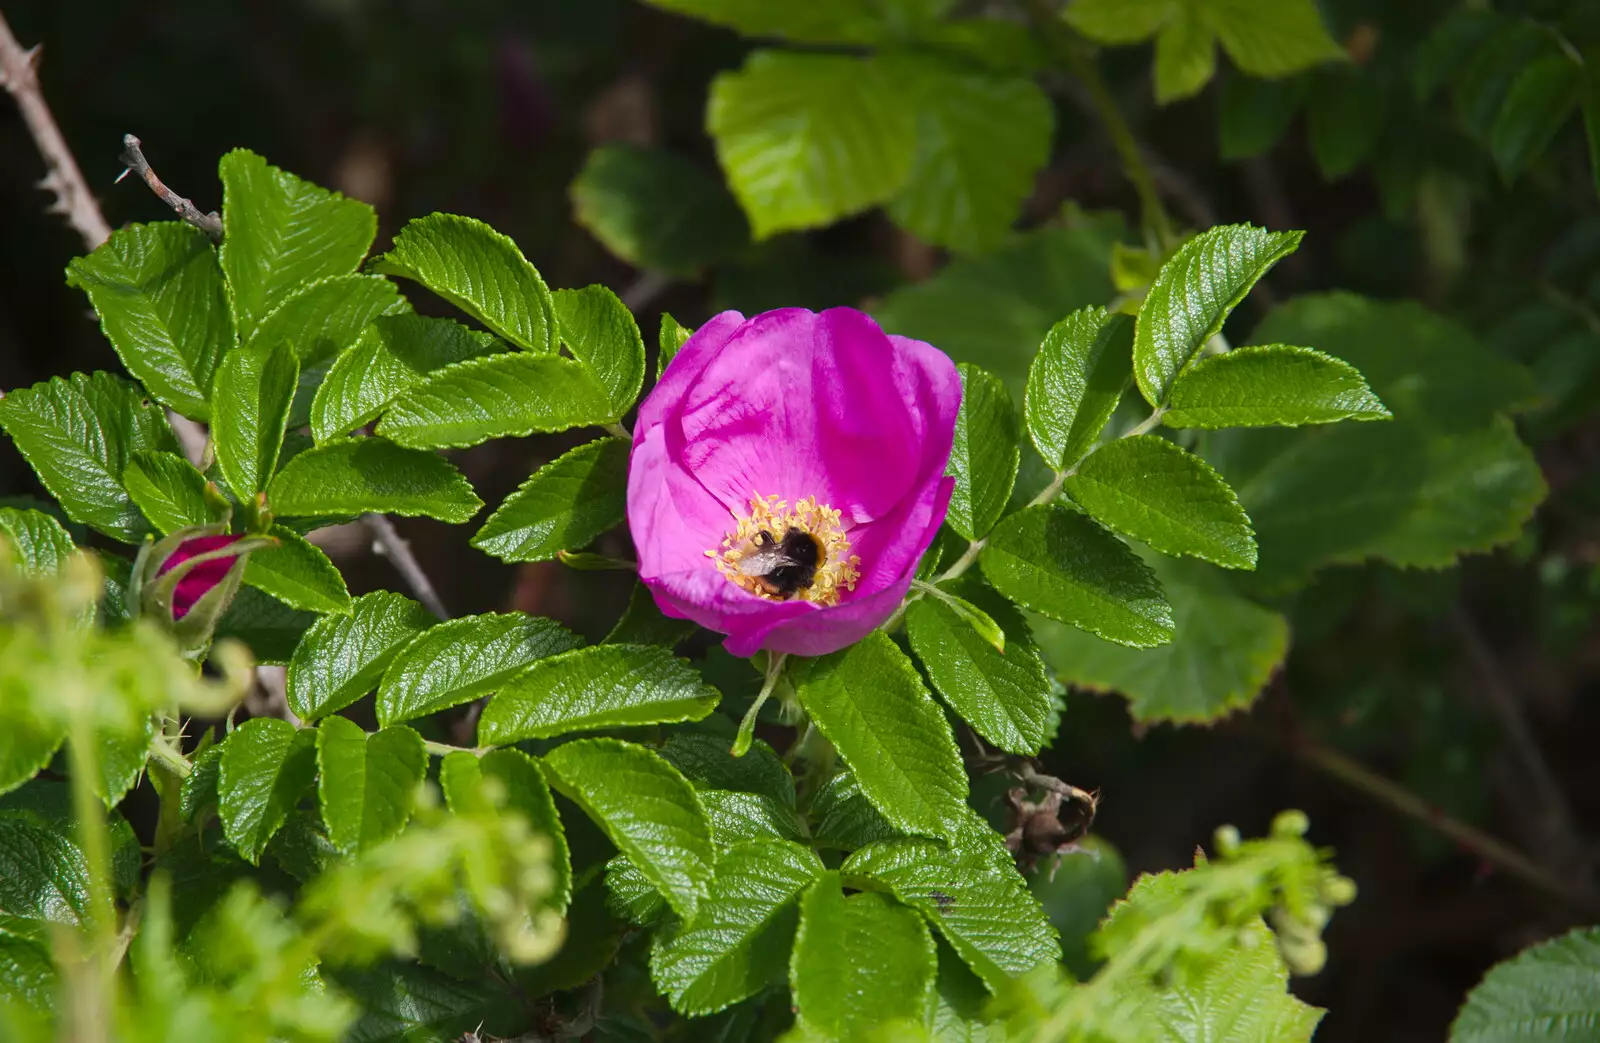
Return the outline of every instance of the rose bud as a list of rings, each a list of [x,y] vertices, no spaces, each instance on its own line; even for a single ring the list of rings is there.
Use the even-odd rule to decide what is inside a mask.
[[[743,657],[762,650],[814,657],[856,642],[891,616],[910,588],[915,569],[945,516],[954,480],[945,476],[962,391],[951,359],[925,342],[885,335],[869,315],[838,307],[819,314],[800,309],[775,310],[747,320],[735,311],[713,317],[683,345],[639,410],[629,470],[627,512],[641,576],[663,612],[725,634],[729,653]]]
[[[135,563],[127,597],[142,617],[154,618],[170,628],[182,647],[192,653],[205,649],[217,622],[228,607],[242,580],[246,560],[251,551],[277,543],[269,537],[232,535],[224,531],[225,523],[179,529],[157,542],[145,543]]]

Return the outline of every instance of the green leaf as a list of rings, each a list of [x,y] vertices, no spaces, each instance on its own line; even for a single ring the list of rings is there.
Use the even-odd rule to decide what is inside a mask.
[[[377,718],[385,726],[427,715],[472,700],[496,690],[530,663],[575,648],[582,641],[555,621],[514,612],[463,617],[435,626],[404,647],[385,671],[377,698]]]
[[[1151,555],[1152,563],[1172,604],[1176,635],[1171,643],[1154,649],[1129,649],[1080,631],[1041,621],[1034,634],[1047,662],[1063,682],[1087,689],[1122,692],[1128,699],[1130,715],[1139,722],[1204,723],[1251,704],[1285,657],[1290,632],[1285,617],[1241,596],[1215,567],[1195,562],[1180,562]]]
[[[504,807],[523,814],[535,832],[548,837],[554,849],[550,865],[557,877],[550,899],[553,908],[565,909],[572,899],[571,861],[567,841],[548,786],[535,760],[519,749],[491,750],[481,757],[467,750],[450,753],[441,762],[439,774],[440,786],[452,810],[458,812],[481,808],[488,798],[482,787],[484,780],[492,780],[499,786]]]
[[[1173,636],[1173,616],[1157,579],[1132,550],[1092,520],[1056,503],[1027,508],[1006,518],[995,528],[980,558],[984,573],[997,590],[1022,606],[1113,641],[1135,647],[1151,647],[1169,642]]]
[[[70,519],[92,527],[121,542],[136,543],[151,529],[122,485],[121,478],[132,455],[145,450],[179,451],[178,444],[160,408],[144,397],[136,385],[104,372],[87,375],[79,373],[8,392],[0,402],[0,428],[4,429]]]
[[[5,537],[12,555],[11,561],[26,575],[44,575],[58,573],[67,560],[76,550],[70,535],[55,517],[38,510],[23,510],[12,507],[0,507],[0,535]]]
[[[775,752],[764,742],[756,740],[744,756],[733,757],[727,737],[702,733],[677,732],[657,751],[700,790],[712,789],[760,794],[792,809],[795,803],[794,778]]]
[[[943,700],[992,744],[1015,754],[1036,755],[1048,736],[1052,698],[1050,682],[1043,663],[1030,638],[1026,623],[1007,601],[973,585],[960,588],[963,594],[983,600],[981,608],[999,620],[1007,639],[1002,653],[949,605],[931,596],[912,602],[906,614],[907,635],[916,654]]]
[[[193,821],[200,812],[219,805],[218,791],[223,744],[215,744],[206,747],[193,757],[192,770],[184,779],[180,791],[180,811],[185,822]]]
[[[1451,1027],[1449,1043],[1506,1043],[1541,1040],[1592,1043],[1600,1038],[1600,950],[1600,928],[1586,926],[1532,947],[1490,969],[1480,984],[1471,991]]]
[[[988,837],[965,837],[951,846],[914,838],[880,841],[854,852],[840,868],[846,881],[857,887],[873,882],[887,889],[900,901],[921,912],[986,983],[994,989],[1041,964],[1053,964],[1062,958],[1056,932],[1016,869],[999,838],[979,818],[969,828]]]
[[[704,809],[690,784],[660,756],[642,747],[612,739],[584,739],[563,744],[546,755],[541,762],[554,788],[576,803],[594,820],[623,854],[657,888],[679,916],[692,920],[711,880],[716,855]]]
[[[1156,36],[1154,71],[1155,96],[1158,103],[1163,105],[1195,95],[1209,83],[1215,73],[1216,59],[1216,39],[1212,27],[1206,23],[1200,13],[1187,6],[1178,6],[1173,18],[1164,25]]]
[[[291,607],[319,613],[344,613],[349,611],[351,602],[344,580],[338,569],[321,549],[282,525],[274,525],[270,533],[278,542],[278,546],[261,549],[250,554],[245,565],[244,582],[265,592]]]
[[[127,369],[159,400],[185,416],[209,421],[213,373],[220,358],[235,340],[218,259],[206,234],[183,221],[127,225],[89,255],[72,260],[67,269],[67,284],[84,289],[100,319],[101,328]]]
[[[1517,75],[1495,121],[1490,138],[1491,151],[1503,177],[1509,181],[1524,171],[1538,159],[1563,126],[1579,101],[1583,88],[1584,70],[1566,54],[1544,57],[1530,63]]]
[[[1324,1011],[1300,1001],[1288,988],[1288,971],[1271,932],[1259,921],[1244,929],[1240,943],[1225,948],[1195,971],[1164,984],[1134,978],[1116,992],[1135,1015],[1137,1038],[1155,1043],[1200,1043],[1214,1039],[1242,1043],[1310,1043]]]
[[[886,66],[899,89],[910,94],[917,111],[916,154],[907,182],[887,207],[892,220],[927,243],[961,251],[980,251],[996,247],[1006,239],[1033,187],[1035,176],[1048,159],[1053,127],[1053,112],[1049,100],[1032,77],[997,75],[931,59],[901,58]]]
[[[940,837],[949,835],[961,820],[967,788],[966,774],[948,724],[917,675],[915,667],[886,634],[876,630],[857,644],[826,656],[802,660],[793,673],[800,702],[819,731],[830,740],[853,771],[863,791],[887,820],[905,831]]]
[[[749,229],[743,214],[719,177],[676,153],[615,142],[592,150],[569,190],[576,221],[598,239],[613,254],[637,268],[690,278],[705,265],[729,259],[749,241]]]
[[[605,391],[589,368],[581,362],[559,356],[512,353],[472,359],[444,367],[394,399],[375,431],[404,446],[419,448],[466,447],[494,438],[522,436],[608,422],[615,416]]]
[[[961,535],[970,540],[983,537],[1003,513],[1016,479],[1020,461],[1019,426],[1012,398],[1002,382],[974,365],[963,364],[958,367],[963,389],[948,471],[956,477],[946,521]]]
[[[657,934],[650,960],[652,978],[677,1012],[695,1017],[715,1013],[784,980],[797,919],[799,894],[823,871],[816,854],[800,845],[778,840],[753,840],[730,847],[719,859],[707,893],[694,917],[673,934]]]
[[[375,512],[406,516],[427,516],[454,523],[468,521],[483,505],[463,475],[445,459],[429,452],[404,448],[384,438],[368,437],[331,442],[299,453],[286,462],[269,487],[269,502],[279,517],[357,514]]]
[[[1228,315],[1256,282],[1279,260],[1297,248],[1303,232],[1272,233],[1246,224],[1215,227],[1187,241],[1163,267],[1140,309],[1133,346],[1133,368],[1140,391],[1153,408],[1164,405],[1173,381],[1221,327]]]
[[[49,764],[65,739],[65,727],[60,721],[43,719],[29,704],[8,706],[0,719],[4,725],[0,730],[0,796],[28,782]],[[9,908],[1,903],[0,908]]]
[[[330,975],[332,984],[357,1003],[362,1014],[342,1038],[363,1043],[409,1043],[413,1041],[452,1040],[483,1027],[486,1020],[509,1025],[519,1014],[510,1013],[505,991],[485,980],[466,982],[413,961],[388,961],[367,969],[341,968]]]
[[[186,526],[206,524],[210,513],[205,494],[206,478],[184,457],[168,451],[144,451],[132,455],[122,477],[122,482],[130,497],[158,532],[164,535]]]
[[[97,738],[98,775],[93,781],[95,792],[108,809],[116,806],[137,783],[149,758],[149,746],[155,731],[153,719],[147,715],[141,715],[132,725],[130,730],[120,733],[103,731]]]
[[[884,20],[908,4],[864,5],[851,0],[822,0],[802,5],[775,5],[759,0],[649,0],[654,6],[711,22],[753,37],[781,37],[800,42],[821,43],[866,43],[878,40],[884,31]]]
[[[1600,76],[1596,76],[1593,70],[1586,66],[1584,84],[1581,95],[1581,112],[1588,147],[1591,175],[1598,193],[1600,190]]]
[[[706,120],[731,187],[749,216],[755,238],[765,239],[777,232],[822,225],[889,200],[907,184],[917,149],[917,110],[911,98],[900,91],[882,61],[869,58],[764,50],[753,53],[740,71],[721,74],[713,81]]]
[[[811,807],[811,817],[817,824],[814,830],[814,843],[819,847],[850,851],[876,841],[901,835],[868,800],[854,774],[847,771],[834,776],[819,789]]]
[[[220,252],[220,264],[227,277],[234,318],[241,340],[248,341],[267,314],[307,283],[353,272],[366,254],[376,232],[376,213],[367,204],[330,192],[267,164],[260,156],[238,148],[222,157],[218,167],[224,190],[224,240]]]
[[[810,839],[794,808],[764,794],[696,787],[711,824],[713,840],[719,848],[727,848],[743,841],[764,838],[807,844]]]
[[[343,852],[352,855],[398,835],[413,812],[417,788],[423,781],[428,757],[421,735],[406,726],[390,727],[369,735],[353,722],[331,715],[316,728],[319,803],[330,841]]]
[[[263,317],[257,329],[245,342],[247,346],[259,348],[286,345],[291,349],[305,372],[321,372],[316,367],[354,344],[368,325],[378,317],[405,313],[410,309],[393,282],[377,275],[347,274],[328,277],[295,289]]]
[[[1162,419],[1169,427],[1214,429],[1227,427],[1294,426],[1327,423],[1345,419],[1372,420],[1390,419],[1391,414],[1369,387],[1359,371],[1343,361],[1313,349],[1276,345],[1239,347],[1228,352],[1200,360],[1178,377],[1171,390],[1171,406]]]
[[[688,341],[695,331],[679,324],[669,313],[663,312],[659,334],[659,349],[656,375],[658,380],[680,348]]]
[[[921,1025],[931,1004],[937,954],[927,928],[914,911],[875,891],[843,896],[838,872],[828,872],[819,877],[802,897],[799,929],[789,970],[798,1027],[817,1038],[846,1043],[895,1038],[890,1027],[898,1019]]]
[[[1115,440],[1090,455],[1066,481],[1064,490],[1099,522],[1166,554],[1195,556],[1227,568],[1251,569],[1256,563],[1257,549],[1249,520],[1232,489],[1206,462],[1158,435],[1143,435]]]
[[[607,420],[617,421],[632,407],[642,387],[645,365],[645,351],[641,335],[633,316],[614,292],[600,284],[583,288],[558,290],[552,298],[562,340],[575,358],[587,366],[605,392],[613,413]]]
[[[74,840],[68,823],[52,823],[28,814],[0,813],[0,907],[9,917],[70,925],[84,923],[92,914],[89,898],[89,875],[83,853]]]
[[[317,620],[317,615],[295,609],[252,587],[242,585],[214,631],[217,639],[230,637],[246,643],[257,663],[287,664],[292,656],[301,637]]]
[[[507,562],[551,560],[562,550],[584,547],[601,533],[622,523],[625,517],[627,470],[631,442],[622,438],[605,438],[583,445],[539,469],[501,504],[471,541],[472,545]]]
[[[281,827],[298,802],[313,786],[317,768],[316,731],[296,729],[287,722],[273,718],[253,718],[240,726],[223,742],[218,783],[219,809],[226,839],[250,864],[259,864],[260,856],[274,833]]]
[[[635,584],[624,613],[604,639],[605,644],[650,644],[673,649],[697,628],[692,621],[667,617],[661,612],[648,588],[641,584]]]
[[[218,464],[233,493],[243,500],[266,488],[277,466],[288,416],[298,382],[299,364],[291,346],[280,342],[257,341],[228,353],[222,360],[217,375],[217,406],[213,423],[213,436]]]
[[[18,1005],[39,1012],[49,1011],[54,1004],[58,990],[58,977],[48,944],[0,929],[0,1007]]]
[[[609,644],[573,650],[539,661],[504,683],[480,716],[478,731],[479,746],[505,745],[533,738],[549,738],[573,732],[704,719],[720,702],[720,692],[704,683],[694,669],[665,650],[654,646]]]
[[[625,855],[616,855],[605,863],[606,906],[609,913],[619,921],[641,927],[654,927],[671,917],[672,912],[661,893]]]
[[[1240,74],[1225,77],[1219,95],[1218,127],[1220,158],[1229,161],[1254,157],[1267,153],[1283,138],[1306,96],[1308,83],[1303,79],[1280,82],[1264,82]]]
[[[1045,337],[1028,372],[1024,412],[1033,443],[1052,470],[1062,470],[1074,464],[1090,451],[1109,421],[1130,379],[1134,322],[1127,316],[1092,307],[1078,310],[1054,325]]]
[[[310,722],[348,706],[375,687],[398,652],[412,639],[437,622],[429,612],[411,599],[386,591],[376,591],[351,601],[349,614],[327,616],[317,621],[301,639],[287,667],[286,689],[289,706],[303,720]]]
[[[1172,15],[1176,5],[1173,0],[1076,0],[1061,10],[1062,17],[1082,34],[1098,42],[1115,45],[1136,43],[1152,37]]]
[[[451,364],[505,350],[505,344],[489,333],[478,332],[452,320],[407,314],[381,315],[364,328],[355,344],[338,355],[318,389],[310,410],[310,425],[318,443],[335,439],[377,418],[395,398],[425,380],[430,374]]]
[[[1124,233],[1120,221],[1108,220],[1069,228],[1048,228],[1015,237],[1010,243],[984,256],[957,258],[926,281],[895,290],[872,310],[886,332],[917,338],[938,346],[958,362],[972,362],[1002,378],[1015,393],[1021,388],[1042,339],[1060,317],[1076,309],[1105,302],[1117,293],[1109,277],[1111,245]]]
[[[1201,15],[1211,26],[1231,60],[1243,71],[1253,76],[1268,78],[1284,77],[1322,63],[1347,60],[1346,52],[1328,35],[1314,0],[1199,0]]]
[[[1372,76],[1352,70],[1336,70],[1316,77],[1311,88],[1307,111],[1308,128],[1313,155],[1325,179],[1334,180],[1348,174],[1370,157],[1382,136],[1389,89]]]
[[[396,237],[392,248],[369,265],[370,271],[415,280],[476,318],[505,340],[534,352],[552,354],[556,349],[556,324],[549,291],[536,269],[528,262],[512,240],[473,218],[436,213],[410,221]]]

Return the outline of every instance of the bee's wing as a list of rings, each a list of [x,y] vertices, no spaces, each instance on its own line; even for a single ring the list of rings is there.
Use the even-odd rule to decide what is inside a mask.
[[[766,575],[782,565],[793,564],[778,545],[773,545],[751,551],[743,555],[735,564],[735,568],[741,575],[754,576]]]

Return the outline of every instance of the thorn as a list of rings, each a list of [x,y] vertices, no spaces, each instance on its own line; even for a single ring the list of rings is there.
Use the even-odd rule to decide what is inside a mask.
[[[132,167],[126,167],[114,180],[113,184],[120,184],[129,174],[133,173]]]

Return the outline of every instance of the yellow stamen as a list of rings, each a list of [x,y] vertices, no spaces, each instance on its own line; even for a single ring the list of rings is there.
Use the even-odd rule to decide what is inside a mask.
[[[852,591],[860,577],[860,557],[850,554],[850,542],[841,524],[841,513],[817,502],[812,496],[797,501],[792,508],[776,495],[764,497],[754,493],[749,501],[749,513],[735,513],[736,527],[723,540],[721,546],[705,552],[728,579],[742,588],[767,600],[778,601],[786,600],[769,592],[758,577],[740,573],[738,563],[758,547],[758,536],[763,532],[780,541],[791,526],[809,534],[817,541],[821,554],[811,586],[798,590],[794,597],[824,606],[837,605],[842,592]]]

